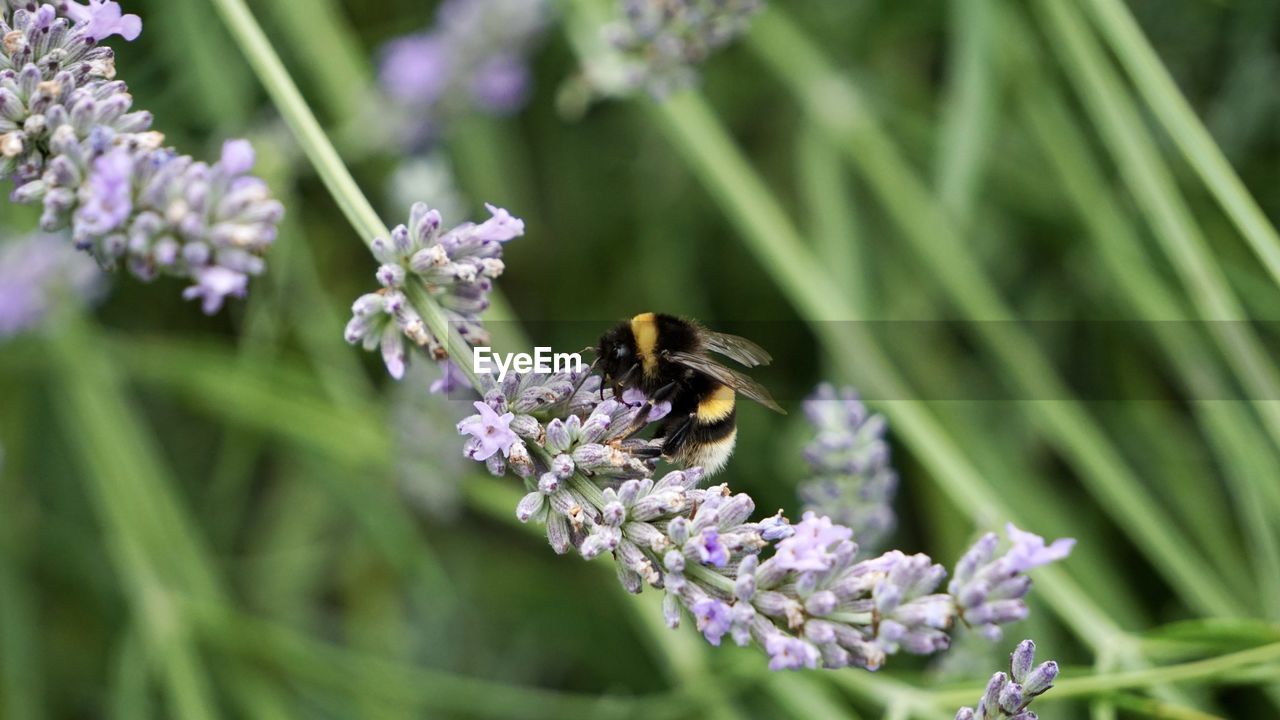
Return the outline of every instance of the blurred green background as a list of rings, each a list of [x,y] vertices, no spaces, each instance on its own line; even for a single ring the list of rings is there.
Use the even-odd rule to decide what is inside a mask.
[[[145,21],[141,39],[117,46],[119,75],[176,148],[208,158],[229,135],[254,139],[262,173],[289,214],[251,296],[211,319],[180,300],[181,282],[114,277],[109,297],[86,316],[64,311],[46,329],[0,346],[0,717],[479,717],[947,717],[972,702],[1019,638],[1031,636],[1070,678],[1035,704],[1042,717],[1275,717],[1280,711],[1280,387],[1273,352],[1280,289],[1273,218],[1280,217],[1280,4],[1266,0],[1072,0],[915,2],[794,0],[762,14],[746,37],[705,64],[699,90],[665,100],[608,100],[569,114],[564,99],[580,63],[557,20],[534,53],[535,89],[526,108],[512,117],[459,116],[439,140],[472,217],[491,201],[526,219],[527,236],[508,245],[500,288],[524,331],[559,348],[580,348],[615,319],[653,308],[750,334],[781,359],[763,378],[794,412],[787,418],[745,409],[739,451],[722,478],[766,509],[795,509],[807,428],[795,402],[821,380],[855,384],[888,416],[901,486],[894,546],[951,564],[977,534],[1012,519],[1038,534],[1081,540],[1062,569],[1036,576],[1031,619],[994,644],[961,635],[948,658],[895,658],[883,673],[848,670],[767,676],[758,651],[707,647],[690,626],[667,632],[654,594],[626,597],[607,563],[554,556],[539,535],[513,521],[518,482],[481,476],[463,462],[454,429],[464,404],[425,396],[426,363],[395,385],[373,357],[341,341],[350,301],[373,286],[373,261],[295,144],[212,4],[199,0],[126,1]],[[430,187],[392,187],[405,152],[379,135],[374,75],[379,45],[430,23],[431,7],[407,0],[258,0],[250,6],[384,222],[405,221],[404,195],[435,203]],[[34,227],[31,210],[5,205],[1,223],[9,236]],[[1079,328],[1114,320],[1139,321],[1094,343]]]

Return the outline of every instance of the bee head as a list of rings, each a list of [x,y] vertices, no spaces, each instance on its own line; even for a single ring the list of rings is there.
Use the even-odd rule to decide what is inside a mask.
[[[634,338],[628,323],[623,322],[608,331],[600,338],[597,348],[597,361],[606,381],[616,381],[625,376],[638,361]]]

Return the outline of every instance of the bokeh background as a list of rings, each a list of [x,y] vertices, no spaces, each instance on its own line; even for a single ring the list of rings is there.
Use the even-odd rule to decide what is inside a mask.
[[[1041,717],[1275,717],[1280,706],[1280,493],[1274,348],[1280,287],[1250,243],[1278,247],[1268,219],[1280,217],[1280,6],[1268,0],[1074,0],[913,2],[794,0],[765,12],[740,41],[708,60],[694,92],[583,102],[579,60],[563,26],[579,4],[565,3],[528,45],[531,86],[526,103],[506,115],[460,106],[410,143],[393,129],[376,81],[382,44],[432,24],[432,6],[412,0],[256,0],[251,7],[368,196],[389,224],[405,221],[410,198],[450,208],[449,222],[481,216],[487,200],[525,219],[527,236],[508,245],[501,287],[513,315],[491,323],[499,342],[522,334],[564,350],[585,346],[612,321],[649,309],[689,315],[756,339],[780,359],[760,376],[793,412],[785,417],[745,408],[738,453],[722,478],[766,508],[797,510],[809,430],[797,404],[820,380],[854,385],[887,417],[900,486],[892,546],[952,563],[977,534],[1013,518],[1040,535],[1080,539],[1060,581],[1032,590],[1032,617],[995,644],[962,633],[945,657],[894,658],[888,670],[768,675],[758,650],[707,646],[691,627],[666,631],[654,595],[627,597],[607,564],[557,556],[513,515],[519,482],[476,474],[453,428],[467,404],[425,394],[434,369],[419,361],[401,384],[341,336],[351,299],[373,287],[373,261],[299,150],[212,4],[199,0],[129,0],[145,27],[138,42],[116,43],[118,73],[174,146],[210,158],[227,136],[248,136],[289,218],[251,295],[212,319],[179,298],[181,281],[111,277],[100,303],[56,312],[43,328],[0,341],[0,717],[460,717],[946,717],[973,701],[1018,639],[1029,637],[1083,682],[1036,702]],[[1156,670],[1134,680],[1107,680],[1201,657],[1219,664],[1180,680]],[[35,225],[30,209],[3,205],[0,233],[16,239]],[[1209,133],[1201,137],[1169,103],[1166,72]],[[185,707],[175,688],[203,686],[213,706]],[[1240,176],[1202,173],[1219,151]],[[1128,7],[1141,34],[1126,34],[1113,8]],[[1272,649],[1247,663],[1230,660],[1253,647]]]

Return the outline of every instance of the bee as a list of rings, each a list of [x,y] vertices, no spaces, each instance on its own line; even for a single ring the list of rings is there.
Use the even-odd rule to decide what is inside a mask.
[[[655,436],[663,439],[662,454],[667,460],[687,466],[700,465],[709,475],[722,469],[734,450],[737,435],[735,399],[739,393],[776,411],[785,414],[766,389],[754,380],[717,362],[708,353],[714,352],[748,367],[770,364],[772,358],[762,347],[742,337],[711,331],[696,322],[666,314],[646,312],[618,324],[601,337],[595,350],[604,381],[618,395],[622,390],[636,388],[644,392],[653,404],[669,401],[672,407]]]

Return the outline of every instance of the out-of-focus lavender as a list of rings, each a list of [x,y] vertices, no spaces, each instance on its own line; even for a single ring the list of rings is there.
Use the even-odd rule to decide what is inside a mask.
[[[437,370],[421,363],[408,366],[404,379],[391,389],[392,409],[392,430],[395,447],[394,458],[401,494],[420,511],[435,519],[446,522],[454,520],[458,516],[462,499],[461,487],[471,466],[466,459],[458,455],[455,437],[451,431],[457,420],[457,405],[448,399],[428,392]]]
[[[953,586],[966,594],[938,591],[948,572],[927,556],[893,552],[858,561],[853,530],[810,511],[793,525],[781,513],[753,522],[754,500],[723,485],[700,489],[701,467],[681,468],[655,478],[662,440],[645,439],[645,430],[662,414],[638,417],[648,406],[619,400],[600,388],[600,378],[583,371],[545,375],[509,374],[500,385],[484,375],[485,397],[457,428],[467,438],[462,455],[484,464],[494,475],[516,474],[528,490],[515,511],[520,521],[544,523],[549,543],[557,553],[575,551],[587,560],[611,552],[624,589],[639,593],[646,585],[665,591],[664,610],[668,624],[675,628],[687,612],[710,644],[718,645],[726,635],[742,646],[754,641],[768,654],[770,669],[857,666],[875,670],[894,653],[930,654],[949,647],[950,631],[961,621],[994,626],[1024,618],[1028,609],[1021,599],[1031,585],[1026,570],[1066,555],[1070,541],[1045,546],[1044,539],[1010,528],[1010,547],[998,557],[984,540],[964,557]]]
[[[1027,708],[1034,699],[1050,689],[1058,673],[1057,662],[1048,661],[1035,666],[1035,644],[1030,640],[1023,640],[1010,656],[1010,672],[996,672],[991,678],[976,708],[965,707],[956,712],[956,720],[1034,720],[1037,716]]]
[[[389,183],[389,196],[392,206],[398,208],[409,207],[420,198],[431,198],[433,207],[444,217],[459,217],[465,215],[469,204],[458,188],[450,161],[442,151],[433,150],[422,154],[409,157],[400,162],[392,174]]]
[[[60,237],[38,234],[0,243],[0,340],[37,326],[43,321],[54,305],[62,299],[86,301],[96,297],[103,285],[101,273],[90,259],[75,251]]]
[[[361,344],[369,351],[380,348],[388,372],[398,380],[404,375],[411,345],[419,347],[442,366],[442,378],[432,385],[432,391],[444,393],[466,385],[466,379],[448,358],[445,341],[434,336],[404,294],[408,283],[419,283],[441,307],[450,325],[471,345],[486,345],[489,337],[479,318],[488,307],[492,281],[503,272],[502,245],[524,233],[523,221],[510,215],[506,210],[489,205],[490,219],[478,224],[468,222],[442,232],[442,214],[419,202],[411,208],[409,224],[394,227],[390,238],[376,238],[373,242],[374,255],[382,264],[375,273],[382,290],[360,296],[352,306],[353,315],[344,332],[348,343]]]
[[[697,82],[697,65],[747,30],[752,16],[763,7],[763,0],[618,0],[620,18],[605,29],[608,41],[625,55],[625,80],[632,88],[645,88],[658,99]]]
[[[473,111],[499,115],[514,112],[524,105],[532,84],[527,58],[548,23],[551,4],[544,0],[446,0],[437,10],[434,24],[422,31],[394,39],[382,47],[378,81],[384,93],[397,105],[405,127],[405,140],[415,144],[433,136],[450,118]]]
[[[0,20],[4,42],[0,54],[0,178],[14,181],[13,201],[43,206],[40,227],[47,232],[68,229],[76,246],[91,253],[105,269],[123,265],[135,276],[146,281],[163,274],[189,278],[194,283],[183,292],[187,299],[199,299],[206,314],[218,311],[227,296],[244,296],[249,277],[264,271],[262,256],[274,239],[283,211],[261,180],[248,174],[254,163],[254,150],[245,140],[225,143],[219,161],[208,165],[163,147],[163,135],[150,131],[151,113],[131,110],[132,98],[124,82],[115,80],[114,53],[97,43],[115,33],[131,39],[142,29],[138,17],[122,13],[117,3],[92,0],[88,6],[66,1],[58,5],[9,2]]]
[[[805,447],[804,456],[812,475],[801,483],[798,491],[804,507],[852,529],[863,553],[874,552],[894,527],[896,518],[891,505],[897,486],[897,474],[891,466],[889,446],[885,440],[886,422],[882,415],[869,413],[852,388],[837,389],[824,383],[803,403],[804,412],[816,430],[814,440]]]

